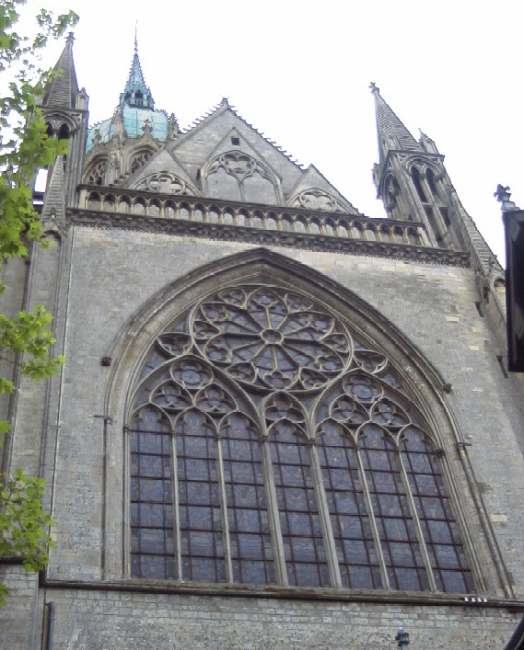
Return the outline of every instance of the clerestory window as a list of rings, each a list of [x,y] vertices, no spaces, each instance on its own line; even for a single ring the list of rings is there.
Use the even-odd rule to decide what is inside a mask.
[[[128,434],[131,453],[131,574],[136,577],[204,582],[354,589],[385,589],[468,593],[474,587],[446,486],[441,455],[425,419],[407,391],[402,378],[383,353],[362,342],[341,319],[313,298],[277,286],[245,285],[219,290],[173,321],[155,341],[146,358],[135,390]]]

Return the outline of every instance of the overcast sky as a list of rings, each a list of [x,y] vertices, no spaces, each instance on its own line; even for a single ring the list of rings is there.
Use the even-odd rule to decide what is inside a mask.
[[[157,107],[175,113],[183,128],[227,96],[243,117],[305,164],[313,163],[358,209],[371,216],[384,216],[383,206],[377,199],[370,171],[377,158],[374,106],[368,83],[375,80],[386,100],[417,138],[419,127],[436,141],[459,196],[499,258],[504,254],[500,209],[493,196],[497,182],[512,186],[513,199],[524,207],[524,180],[519,155],[524,141],[522,51],[523,1],[443,0],[436,1],[386,0],[361,1],[341,0],[201,0],[197,2],[81,0],[29,0],[23,12],[31,15],[41,6],[57,11],[72,8],[81,16],[76,32],[75,55],[78,78],[90,97],[91,123],[110,117],[126,80],[132,56],[135,24],[138,20],[138,41],[143,70]],[[46,50],[46,62],[53,65],[63,44]]]

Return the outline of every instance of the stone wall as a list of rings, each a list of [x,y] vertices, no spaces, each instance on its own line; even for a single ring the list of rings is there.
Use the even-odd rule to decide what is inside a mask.
[[[144,594],[100,590],[103,579],[119,580],[126,575],[125,475],[126,461],[122,414],[125,406],[125,390],[118,396],[119,408],[113,411],[108,391],[120,360],[121,340],[128,340],[127,365],[136,367],[157,332],[155,324],[138,330],[136,316],[148,301],[154,317],[155,294],[175,316],[182,297],[169,302],[165,289],[192,278],[195,284],[184,300],[189,302],[199,296],[199,268],[257,248],[245,243],[211,241],[164,234],[82,227],[69,230],[70,271],[63,271],[59,319],[67,319],[63,347],[67,359],[62,378],[48,397],[60,409],[48,419],[59,423],[47,436],[44,466],[55,525],[48,577],[55,581],[84,581],[95,590],[49,589],[45,597],[56,604],[53,648],[243,648],[350,648],[393,647],[392,637],[401,623],[411,631],[412,647],[444,648],[455,647],[500,648],[515,627],[521,614],[494,608],[299,601],[264,598]],[[387,338],[385,323],[397,332],[397,348],[404,336],[407,350],[396,355],[397,368],[416,378],[415,368],[426,364],[440,381],[435,384],[434,402],[451,423],[442,435],[455,497],[460,504],[486,594],[494,599],[509,595],[503,588],[504,574],[518,596],[524,594],[523,539],[524,464],[518,441],[523,427],[508,380],[500,369],[487,320],[477,312],[474,276],[470,269],[353,255],[274,248],[275,252],[318,273],[317,294],[324,289],[332,302],[346,290],[366,302],[377,321],[366,324],[358,314],[344,314],[378,345]],[[40,432],[22,419],[17,425],[27,441],[32,435],[34,448],[40,446]],[[307,282],[300,272],[287,278],[283,267],[274,275],[292,286]],[[204,275],[209,287],[228,280],[209,265]],[[17,445],[13,465],[23,464],[25,451]],[[112,356],[112,368],[101,365],[104,356]],[[467,442],[464,453],[457,450],[456,440]],[[27,647],[16,639],[8,648]],[[141,345],[131,346],[135,333]]]
[[[158,650],[311,650],[364,650],[395,648],[394,636],[401,625],[410,632],[410,648],[438,650],[477,648],[484,650],[501,650],[518,623],[519,616],[506,610],[444,607],[422,607],[399,605],[375,605],[355,603],[323,603],[268,599],[229,598],[171,595],[150,595],[96,591],[49,590],[47,599],[55,604],[53,650],[143,650],[147,648]]]

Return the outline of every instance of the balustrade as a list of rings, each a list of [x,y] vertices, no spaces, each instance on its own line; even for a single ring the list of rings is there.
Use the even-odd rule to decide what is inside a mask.
[[[389,219],[376,219],[359,215],[319,212],[286,207],[260,207],[242,205],[230,202],[183,196],[152,195],[134,190],[107,189],[91,186],[81,186],[80,191],[79,208],[107,213],[115,213],[220,225],[237,226],[287,233],[291,233],[386,243],[402,244],[416,246],[430,246],[423,224],[396,221]]]

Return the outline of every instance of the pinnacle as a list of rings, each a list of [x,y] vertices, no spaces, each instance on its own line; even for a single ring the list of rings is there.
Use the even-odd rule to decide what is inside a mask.
[[[138,50],[137,38],[135,33],[133,56],[128,78],[120,101],[129,104],[127,105],[143,108],[154,109],[154,101],[149,88],[146,83],[141,66]]]
[[[76,96],[79,91],[74,63],[73,52],[74,35],[71,31],[67,36],[64,48],[53,70],[54,76],[45,89],[43,104],[49,106],[59,107],[63,109],[73,108],[75,106]]]
[[[379,152],[381,161],[385,158],[387,154],[391,149],[419,150],[422,148],[403,123],[383,98],[377,85],[372,81],[370,88],[375,100],[377,132],[379,143]]]

